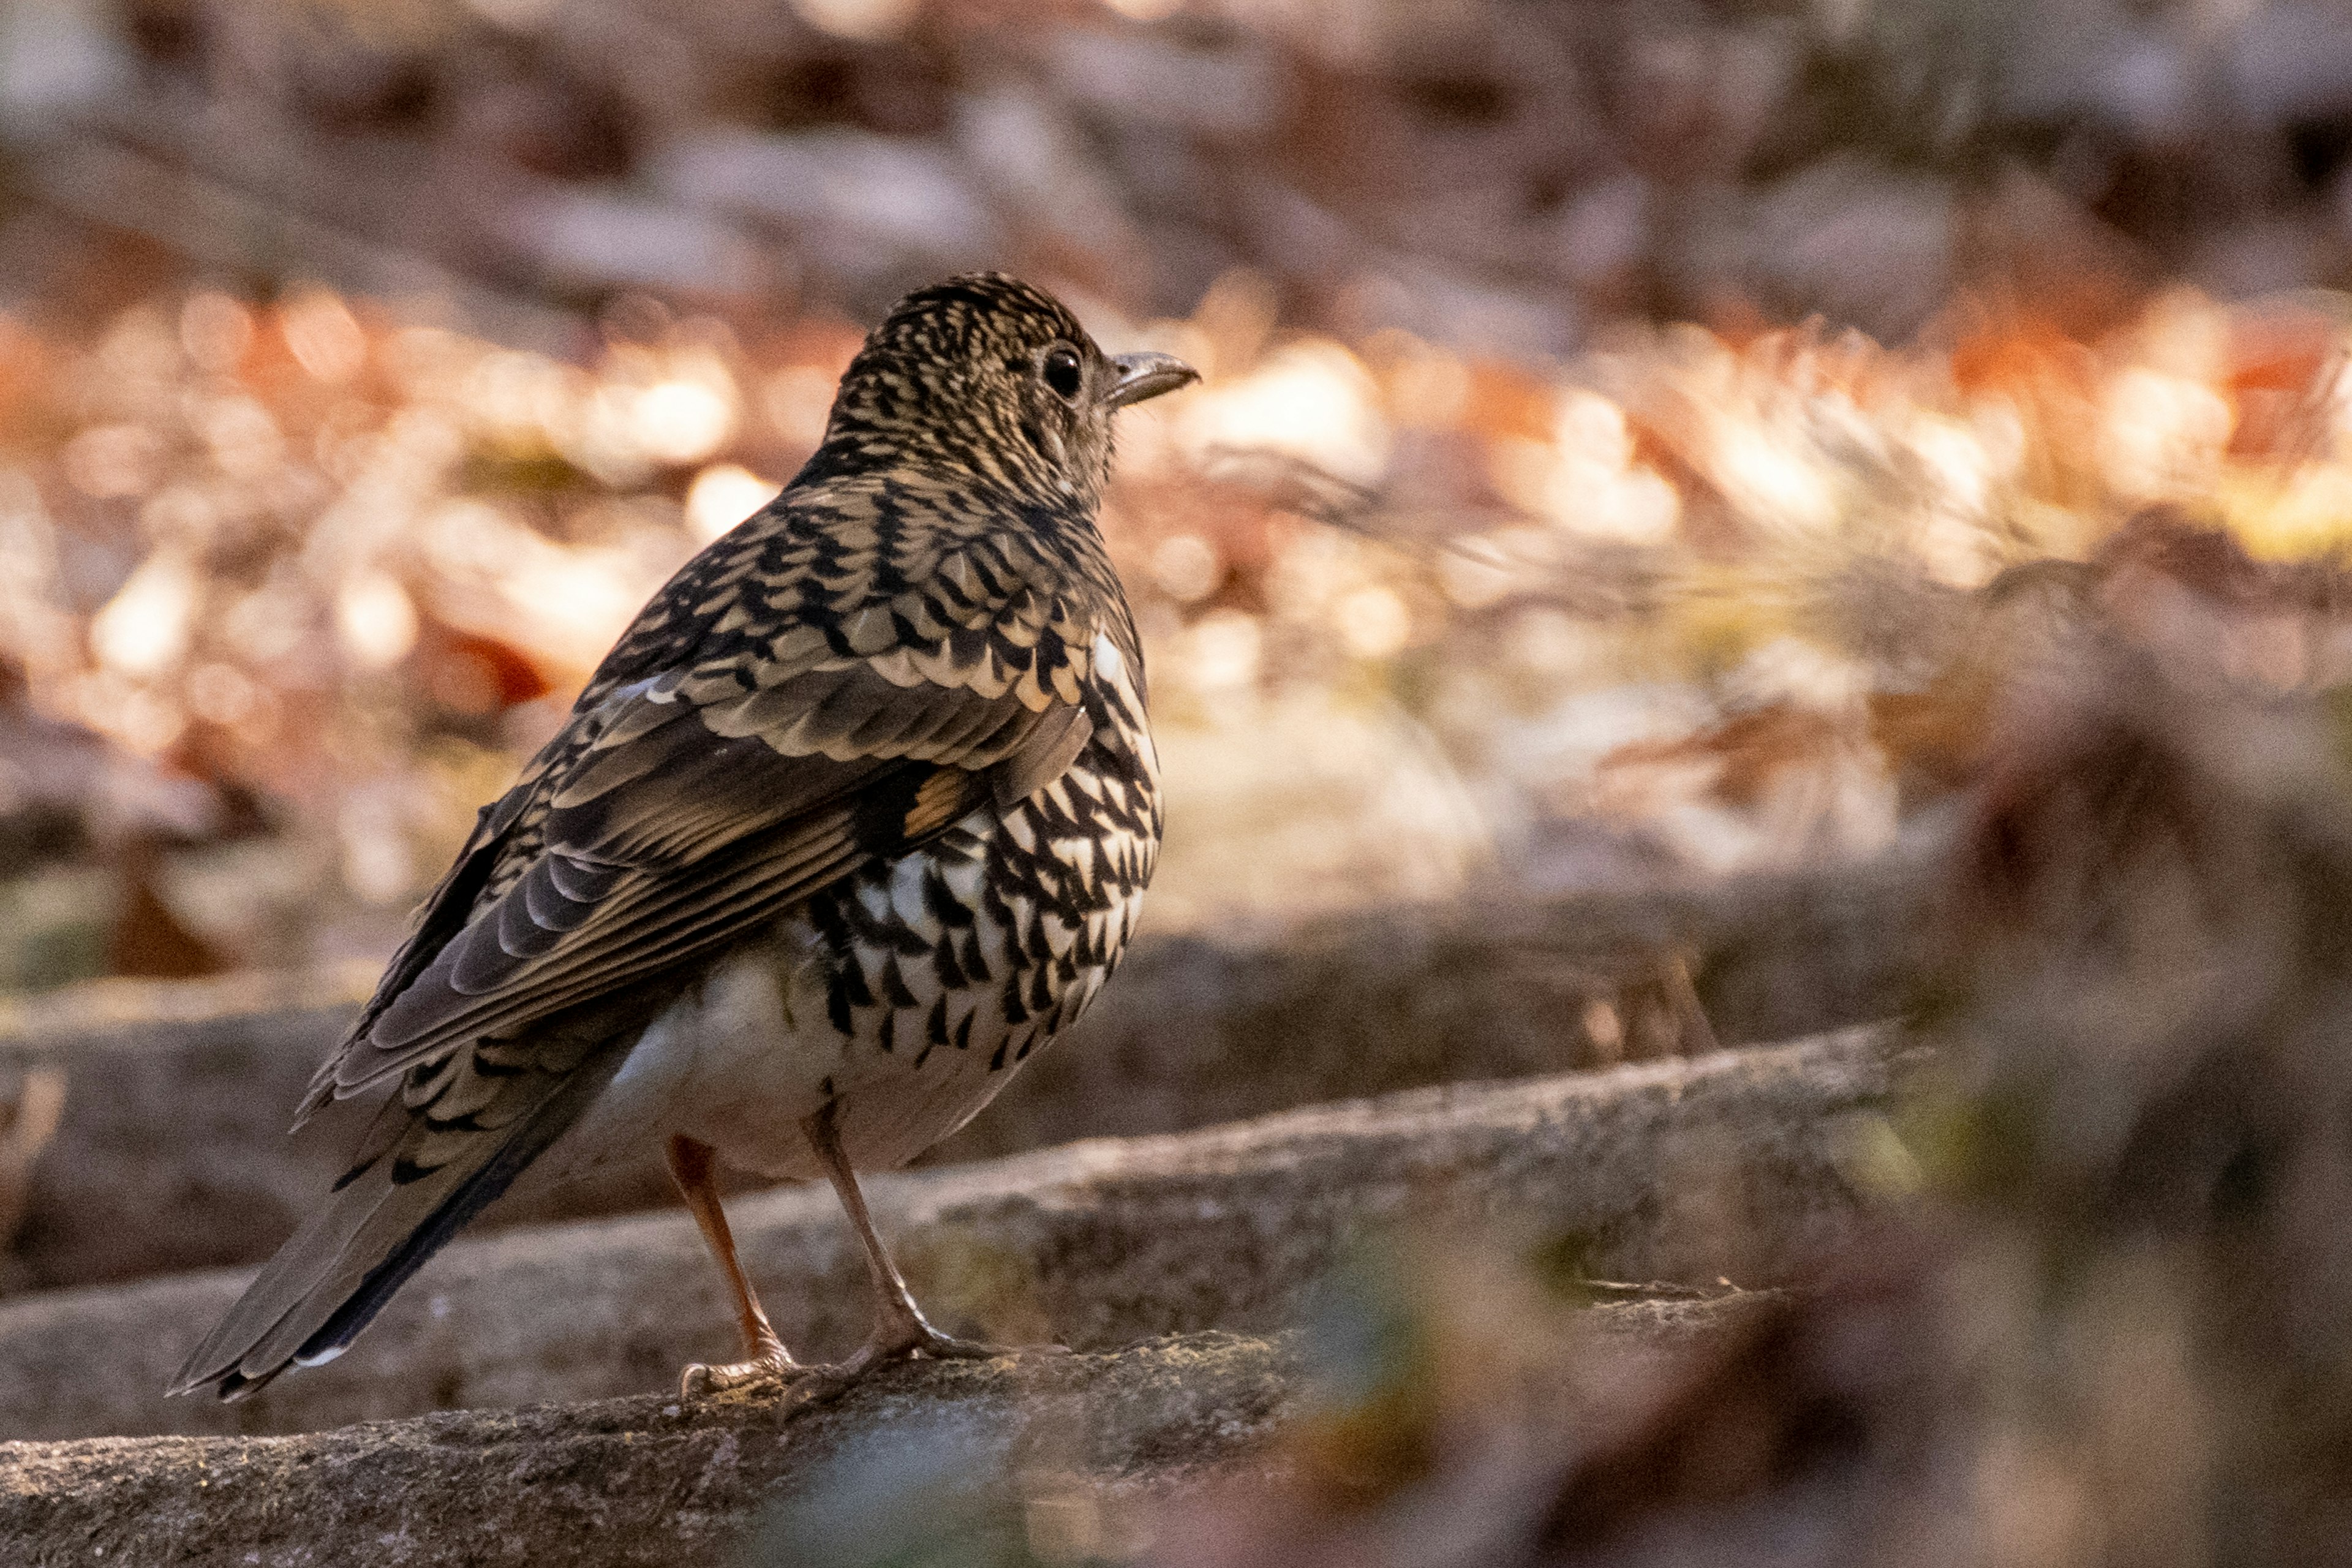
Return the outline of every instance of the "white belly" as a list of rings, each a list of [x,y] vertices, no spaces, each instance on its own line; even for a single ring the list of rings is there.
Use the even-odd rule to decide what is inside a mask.
[[[854,1167],[882,1170],[902,1165],[959,1128],[999,1092],[1024,1059],[1092,1003],[1132,931],[1156,847],[1158,823],[1149,793],[1102,778],[1083,764],[1005,814],[985,807],[934,844],[822,891],[726,959],[646,1027],[602,1096],[540,1163],[559,1182],[619,1162],[655,1157],[670,1136],[688,1136],[712,1146],[728,1164],[784,1180],[821,1174],[799,1124],[834,1100],[844,1147]]]
[[[857,1169],[896,1169],[951,1133],[988,1103],[1017,1070],[1022,1058],[995,1047],[1009,1031],[982,997],[991,1023],[964,1048],[881,1050],[866,1030],[845,1037],[826,1017],[824,961],[814,933],[794,921],[778,943],[742,949],[648,1026],[604,1093],[535,1166],[533,1175],[562,1183],[625,1162],[656,1158],[670,1136],[685,1135],[712,1146],[732,1166],[780,1179],[814,1179],[821,1173],[798,1124],[835,1099],[845,1150]],[[1097,969],[1078,981],[1086,1001],[1098,990],[1108,972]]]

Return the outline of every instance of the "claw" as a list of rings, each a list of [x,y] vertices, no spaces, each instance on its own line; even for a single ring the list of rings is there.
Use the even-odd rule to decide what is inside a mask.
[[[768,1383],[788,1384],[811,1371],[794,1361],[781,1342],[769,1337],[761,1342],[754,1354],[743,1362],[719,1364],[690,1363],[682,1370],[679,1387],[681,1399],[689,1402],[743,1387]]]

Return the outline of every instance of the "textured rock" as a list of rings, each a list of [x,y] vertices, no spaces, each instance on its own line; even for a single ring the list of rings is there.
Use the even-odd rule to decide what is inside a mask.
[[[250,1258],[260,1237],[289,1236],[365,1121],[356,1107],[333,1107],[318,1135],[297,1142],[283,1135],[302,1086],[373,978],[353,972],[294,979],[264,975],[186,983],[103,982],[0,1009],[0,1069],[13,1077],[34,1066],[62,1069],[68,1089],[61,1122],[37,1167],[10,1261],[19,1282],[52,1286],[113,1279]]]
[[[1444,1082],[1529,1076],[1595,1064],[1580,1016],[1585,1002],[1638,992],[1659,948],[1692,952],[1716,1035],[1726,1042],[1786,1038],[1896,1011],[1920,930],[1919,877],[1894,863],[1859,871],[1743,882],[1687,894],[1647,893],[1381,910],[1326,921],[1258,945],[1168,937],[1139,945],[1096,1010],[929,1163],[950,1163],[1087,1136],[1168,1132],[1328,1100]],[[285,1237],[339,1168],[366,1110],[336,1106],[296,1139],[284,1130],[308,1079],[374,976],[357,971],[297,980],[251,977],[177,984],[109,983],[0,1012],[0,1076],[34,1065],[62,1066],[68,1086],[63,1121],[37,1168],[12,1264],[18,1282],[52,1289],[259,1260]],[[509,1195],[482,1223],[508,1225],[627,1211],[670,1203],[667,1182],[650,1162],[593,1182]]]
[[[945,1445],[971,1485],[984,1485],[1045,1454],[1061,1472],[1093,1482],[1130,1483],[1241,1456],[1268,1434],[1296,1383],[1295,1358],[1283,1345],[1208,1333],[1101,1355],[900,1366],[834,1405],[780,1421],[771,1405],[741,1397],[686,1408],[658,1395],[507,1412],[463,1412],[279,1438],[166,1437],[0,1446],[0,1560],[31,1568],[71,1563],[268,1565],[566,1564],[568,1568],[704,1562],[747,1530],[763,1504],[824,1479],[826,1465],[850,1449],[867,1467]]]
[[[510,1411],[451,1413],[288,1437],[168,1437],[0,1444],[0,1561],[39,1568],[69,1563],[295,1568],[363,1563],[387,1568],[563,1563],[569,1568],[615,1568],[734,1560],[747,1533],[760,1530],[759,1563],[826,1561],[824,1537],[848,1528],[872,1562],[882,1531],[940,1541],[987,1500],[1085,1506],[1169,1492],[1210,1473],[1273,1465],[1265,1443],[1312,1384],[1295,1340],[1205,1332],[1160,1339],[1112,1353],[905,1365],[882,1373],[835,1405],[782,1418],[756,1393],[684,1408],[662,1394]],[[1767,1297],[1738,1296],[1702,1302],[1635,1302],[1591,1309],[1588,1355],[1633,1363],[1721,1327]]]
[[[1353,1248],[1389,1231],[1420,1228],[1560,1249],[1595,1278],[1771,1283],[1849,1231],[1870,1185],[1867,1155],[1891,1077],[1885,1033],[1859,1029],[1819,1040],[1538,1079],[1415,1090],[1179,1135],[1085,1142],[980,1164],[877,1178],[867,1187],[879,1222],[941,1326],[1016,1342],[1050,1338],[1089,1349],[1204,1328],[1269,1331],[1293,1321],[1304,1295]],[[425,1268],[349,1353],[331,1365],[292,1373],[238,1405],[159,1397],[176,1363],[243,1287],[244,1272],[213,1271],[110,1289],[44,1293],[0,1305],[0,1436],[54,1437],[156,1432],[285,1432],[448,1408],[592,1398],[667,1386],[681,1362],[731,1354],[731,1319],[692,1226],[674,1213],[511,1230],[456,1243]],[[830,1192],[803,1187],[751,1195],[730,1205],[743,1255],[787,1343],[823,1357],[847,1350],[866,1329],[863,1269]]]

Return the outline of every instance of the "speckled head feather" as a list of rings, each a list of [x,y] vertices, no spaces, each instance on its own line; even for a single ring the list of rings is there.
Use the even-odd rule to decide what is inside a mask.
[[[1121,373],[1066,307],[1045,292],[1003,273],[963,275],[908,295],[873,332],[843,377],[812,476],[940,461],[1030,499],[1091,508],[1099,499],[1112,456],[1111,419]]]

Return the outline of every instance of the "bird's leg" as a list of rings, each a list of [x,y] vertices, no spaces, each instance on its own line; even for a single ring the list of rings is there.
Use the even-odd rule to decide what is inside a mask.
[[[875,1296],[875,1323],[865,1344],[845,1360],[834,1365],[809,1369],[793,1385],[786,1398],[792,1406],[818,1404],[839,1395],[867,1372],[884,1364],[918,1354],[937,1359],[987,1359],[1022,1353],[1022,1349],[956,1338],[940,1331],[926,1320],[873,1226],[855,1174],[840,1147],[835,1101],[800,1123],[841,1201],[864,1251]]]
[[[858,1353],[880,1361],[917,1352],[939,1359],[982,1359],[1013,1353],[1010,1348],[958,1339],[937,1331],[924,1317],[873,1225],[856,1176],[840,1147],[835,1101],[801,1123],[858,1236],[867,1265],[876,1300],[876,1321],[866,1346]]]
[[[732,1291],[746,1347],[745,1361],[714,1366],[697,1363],[683,1369],[680,1397],[689,1399],[765,1379],[790,1377],[802,1371],[774,1331],[740,1264],[714,1180],[714,1152],[709,1145],[682,1135],[670,1138],[667,1152],[670,1173]]]

